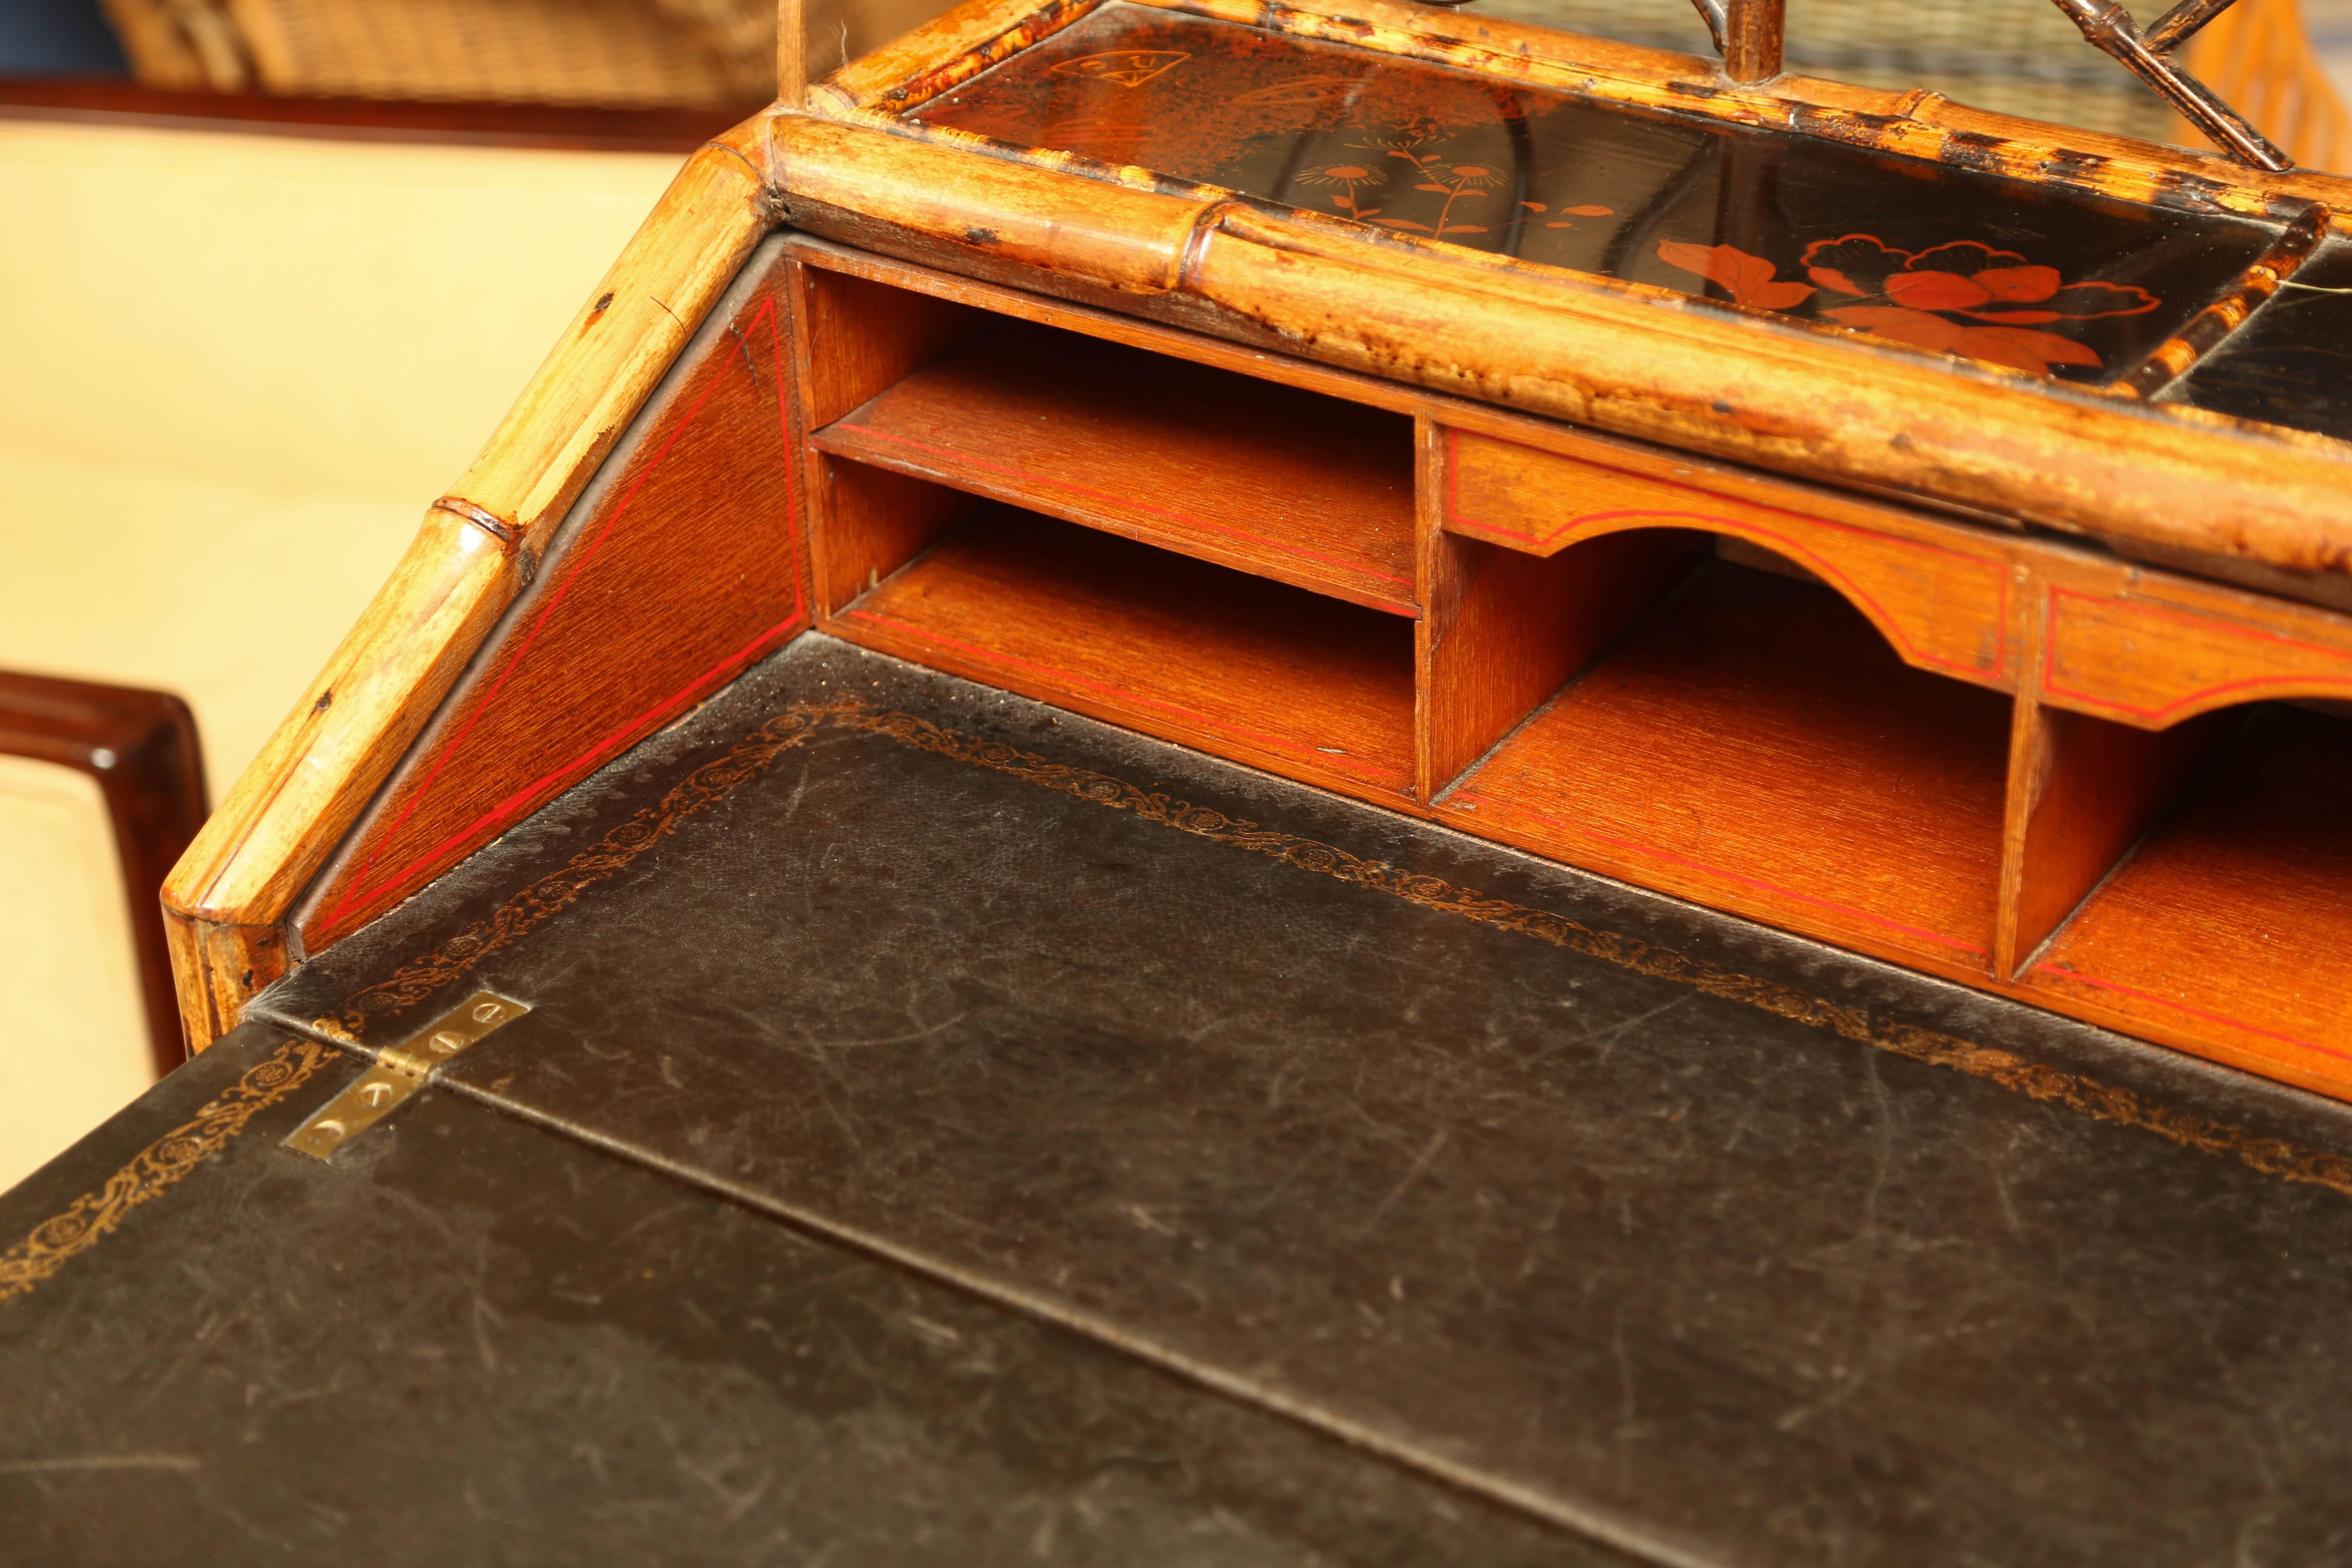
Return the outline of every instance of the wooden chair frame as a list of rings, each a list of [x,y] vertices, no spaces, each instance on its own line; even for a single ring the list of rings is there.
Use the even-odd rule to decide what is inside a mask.
[[[144,1012],[158,1075],[184,1061],[188,1048],[180,1020],[159,890],[205,819],[207,811],[200,747],[193,717],[184,700],[167,693],[14,673],[0,673],[0,752],[51,763],[86,773],[99,784],[107,805],[131,919]]]

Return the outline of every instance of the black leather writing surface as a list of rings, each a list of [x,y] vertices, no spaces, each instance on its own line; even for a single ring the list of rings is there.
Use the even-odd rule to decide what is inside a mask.
[[[822,1398],[872,1388],[908,1429],[961,1436],[885,1445],[849,1502],[748,1505],[797,1541],[830,1540],[871,1514],[971,1542],[964,1561],[1016,1560],[1030,1493],[1066,1497],[1129,1440],[1082,1414],[1120,1398],[1150,1428],[1168,1487],[1117,1516],[1092,1560],[1070,1534],[1045,1560],[1189,1561],[1170,1521],[1232,1512],[1297,1558],[1505,1563],[1553,1542],[1646,1562],[1772,1563],[2326,1562],[2340,1547],[2351,1376],[2336,1326],[2352,1306],[2352,1122],[2337,1107],[809,637],[377,924],[299,972],[259,1011],[310,1041],[401,1039],[456,1000],[488,986],[534,1006],[329,1166],[274,1146],[334,1082],[327,1069],[103,1243],[0,1308],[0,1370],[118,1426],[42,1427],[39,1456],[151,1452],[131,1390],[181,1389],[188,1323],[215,1381],[190,1428],[320,1442],[290,1412],[307,1389],[341,1387],[316,1323],[353,1348],[389,1342],[383,1321],[421,1324],[428,1369],[411,1379],[420,1425],[620,1434],[611,1497],[701,1498],[642,1407],[773,1447],[864,1440],[845,1416],[793,1426],[817,1399],[743,1302],[813,1299],[879,1323],[894,1311],[982,1339],[1010,1388],[1087,1366],[1135,1394],[1088,1384],[1038,1419],[1074,1422],[1065,1468],[991,1480],[1016,1436],[988,1424],[992,1400],[914,1344],[841,1333]],[[489,1499],[526,1518],[582,1508],[556,1436],[513,1445]],[[10,1235],[118,1166],[120,1151],[9,1200]],[[486,1353],[616,1393],[592,1409],[492,1372]],[[734,1543],[721,1509],[648,1510],[678,1542]],[[255,1249],[357,1226],[350,1286],[322,1247]],[[842,1561],[928,1561],[903,1541],[845,1536]],[[169,1310],[110,1354],[86,1326]],[[440,1474],[432,1508],[464,1515],[463,1466]],[[970,1486],[987,1506],[893,1511]],[[1263,1454],[1248,1485],[1204,1454]],[[310,1519],[310,1495],[270,1494],[278,1512]],[[758,1469],[719,1467],[736,1500]]]
[[[1415,1564],[1455,1559],[1600,1567],[1623,1560],[1240,1404],[1216,1398],[1093,1343],[785,1227],[453,1096],[427,1093],[329,1166],[279,1149],[278,1141],[359,1065],[331,1051],[300,1086],[96,1246],[0,1310],[0,1558],[15,1568],[41,1564],[908,1563]],[[0,1204],[12,1232],[105,1181],[154,1138],[279,1054],[280,1033],[241,1028]]]
[[[453,1065],[450,1089],[1101,1342],[1566,1529],[1667,1562],[2200,1563],[2227,1557],[2252,1531],[2284,1561],[2333,1550],[2352,1374],[2331,1326],[2352,1302],[2352,1130],[2338,1109],[2140,1047],[811,638],[383,924],[301,972],[267,1004],[289,1027],[325,1016],[365,1040],[391,1040],[477,984],[509,991],[538,1009]]]

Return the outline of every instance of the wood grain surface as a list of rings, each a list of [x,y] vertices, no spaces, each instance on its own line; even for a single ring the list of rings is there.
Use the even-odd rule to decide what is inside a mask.
[[[811,466],[813,510],[821,521],[816,565],[820,614],[840,612],[936,542],[981,504],[973,496],[890,470],[817,453]]]
[[[1860,615],[1825,588],[1717,562],[1507,741],[1437,805],[1442,820],[1559,858],[1943,974],[1990,974],[2011,715],[2000,696],[1907,668]]]
[[[1741,539],[1791,560],[1836,589],[1864,613],[1907,661],[1923,668],[2005,689],[2015,683],[2010,660],[2009,553],[1997,540],[1978,541],[1933,525],[1920,527],[1897,512],[1844,506],[1869,520],[1837,520],[1740,500],[1692,481],[1696,470],[1684,464],[1682,477],[1666,477],[1591,458],[1570,457],[1450,430],[1445,433],[1444,523],[1451,531],[1543,556],[1612,532],[1662,528],[1698,529]]]
[[[2174,800],[2183,783],[2244,714],[2211,714],[2161,731],[2147,731],[2045,706],[2027,698],[2019,699],[2013,738],[1996,968],[2003,977],[2017,974]]]
[[[2042,700],[2148,729],[2165,728],[2215,709],[2274,697],[2352,698],[2352,620],[2248,601],[2231,602],[2190,594],[2158,596],[2142,590],[2104,595],[2053,585],[2049,595],[2045,656],[2037,673]]]
[[[2352,946],[2352,822],[2344,808],[2346,780],[2352,777],[2352,721],[2273,707],[2230,746],[2210,784],[2150,835],[2021,976],[2030,988],[2058,1003],[2088,1003],[2105,1009],[2135,1033],[2197,1039],[2207,1052],[2344,1096],[2352,1068],[2352,997],[2343,956]]]
[[[785,258],[778,248],[752,267],[647,409],[641,426],[568,525],[540,574],[336,861],[317,885],[297,920],[306,952],[321,952],[695,702],[810,622],[791,367],[792,298]]]
[[[827,630],[867,646],[1360,797],[1390,803],[1412,795],[1413,670],[1411,622],[992,502],[940,544],[824,624]]]
[[[1708,549],[1706,534],[1670,529],[1632,531],[1603,536],[1579,549],[1534,557],[1448,530],[1445,524],[1447,441],[1452,433],[1425,417],[1420,422],[1423,614],[1417,638],[1420,798],[1432,801],[1653,605]]]
[[[950,295],[896,288],[873,277],[832,267],[812,267],[796,260],[794,277],[804,329],[795,339],[802,363],[802,406],[807,427],[814,432],[832,424],[926,364],[986,318]],[[807,243],[794,236],[784,242],[796,259],[811,255]]]
[[[816,435],[819,448],[1399,615],[1414,615],[1412,426],[1406,417],[1076,334],[998,320]]]

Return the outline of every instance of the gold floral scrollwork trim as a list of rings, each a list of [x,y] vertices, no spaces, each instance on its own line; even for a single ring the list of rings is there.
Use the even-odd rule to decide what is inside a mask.
[[[2158,1103],[2133,1090],[2031,1060],[2013,1052],[1869,1013],[1775,981],[1741,973],[1633,937],[1516,903],[1165,795],[1100,773],[1060,763],[1002,742],[959,732],[904,712],[879,712],[850,706],[827,710],[828,721],[886,737],[897,743],[995,771],[1183,832],[1459,918],[1492,926],[1832,1033],[1853,1042],[1976,1079],[2095,1121],[2137,1129],[2185,1148],[2232,1161],[2267,1175],[2352,1196],[2352,1160]]]
[[[541,878],[429,953],[358,994],[315,1027],[352,1043],[370,1015],[403,1010],[460,976],[625,867],[678,825],[766,769],[777,755],[826,727],[861,731],[959,763],[982,767],[1161,826],[1444,913],[1520,935],[1831,1033],[1858,1044],[1977,1079],[2092,1120],[2125,1126],[2292,1183],[2315,1185],[2352,1198],[2352,1160],[2161,1104],[2133,1090],[2031,1060],[2016,1053],[1894,1019],[1547,910],[1525,906],[1162,793],[899,711],[877,710],[853,698],[793,704],[556,871]]]
[[[310,1040],[289,1040],[198,1110],[194,1118],[165,1133],[111,1175],[100,1189],[79,1195],[66,1210],[41,1223],[22,1241],[0,1254],[0,1303],[26,1294],[58,1270],[68,1259],[93,1247],[120,1226],[131,1209],[159,1195],[244,1131],[252,1118],[300,1088],[332,1053],[330,1047]]]
[[[667,791],[657,803],[642,808],[555,871],[538,879],[426,954],[402,966],[389,977],[353,994],[336,1011],[313,1026],[354,1045],[371,1015],[400,1012],[461,977],[488,955],[509,946],[573,902],[591,888],[618,873],[689,817],[726,798],[738,786],[764,772],[783,751],[802,745],[825,720],[840,720],[863,710],[851,700],[795,703]]]

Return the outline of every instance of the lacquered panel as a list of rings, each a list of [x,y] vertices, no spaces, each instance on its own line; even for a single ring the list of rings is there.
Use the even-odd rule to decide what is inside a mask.
[[[2336,241],[2318,252],[2221,349],[2187,376],[2175,395],[2196,407],[2352,439],[2352,402],[2344,395],[2352,383],[2352,245]]]
[[[2029,372],[2103,383],[2139,361],[2260,255],[2278,230],[2244,218],[2159,210],[1855,149],[1824,140],[1629,110],[1349,47],[1115,2],[910,114],[910,120],[1153,171],[1407,234],[1781,312]]]

